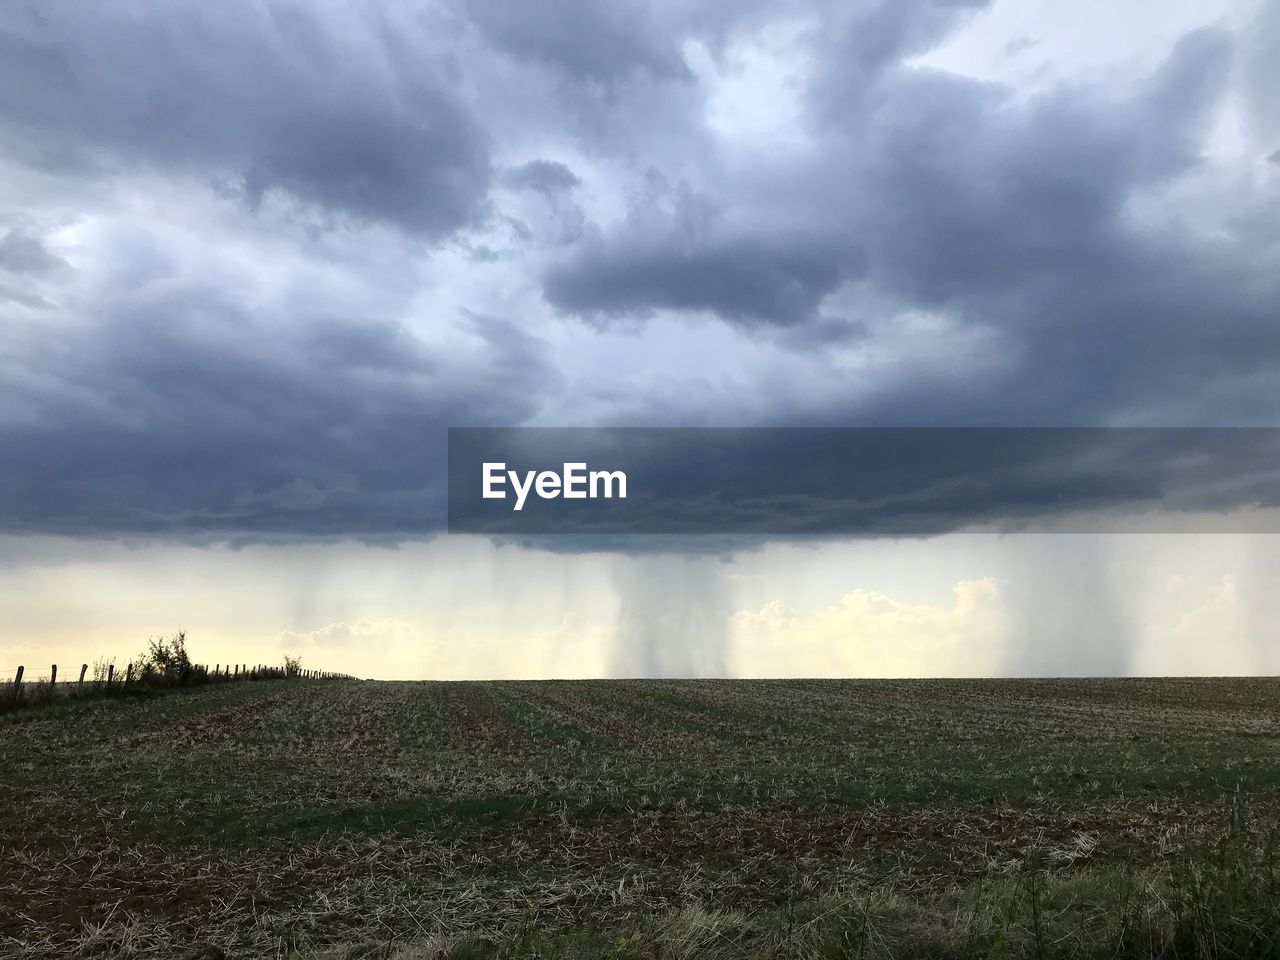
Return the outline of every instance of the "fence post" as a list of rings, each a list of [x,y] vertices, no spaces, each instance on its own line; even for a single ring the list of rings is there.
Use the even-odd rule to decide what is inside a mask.
[[[51,665],[50,686],[51,690],[55,687],[57,680],[57,666],[56,663]]]
[[[20,693],[24,671],[24,666],[20,664],[17,668],[14,683],[14,692],[16,697]]]
[[[106,683],[109,688],[113,680],[114,674],[114,664],[110,664],[108,667]]]
[[[82,665],[78,682],[78,686],[83,686],[84,679],[88,668],[88,663]]]
[[[125,685],[127,686],[133,681],[134,666],[133,662],[130,662],[127,667]]]

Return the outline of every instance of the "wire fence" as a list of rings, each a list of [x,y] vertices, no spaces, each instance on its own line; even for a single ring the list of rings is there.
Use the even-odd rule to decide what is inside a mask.
[[[0,706],[15,706],[66,696],[106,696],[150,689],[192,687],[218,683],[233,683],[274,679],[304,680],[309,681],[350,679],[349,675],[336,672],[303,668],[299,665],[277,666],[239,664],[184,664],[169,670],[159,670],[148,664],[139,666],[132,661],[119,670],[113,662],[100,660],[92,664],[79,664],[78,669],[62,670],[58,664],[50,664],[47,673],[29,673],[23,664],[0,672]]]

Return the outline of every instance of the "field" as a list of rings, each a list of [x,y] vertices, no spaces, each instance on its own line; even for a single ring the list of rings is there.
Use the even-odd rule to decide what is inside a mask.
[[[730,956],[1067,955],[1065,946],[1132,940],[1130,955],[1191,955],[1213,936],[1239,955],[1266,955],[1278,871],[1266,839],[1280,812],[1280,679],[1214,680],[906,681],[644,681],[423,683],[269,681],[134,697],[61,702],[0,717],[0,953],[16,957]],[[1183,927],[1201,913],[1199,941]]]

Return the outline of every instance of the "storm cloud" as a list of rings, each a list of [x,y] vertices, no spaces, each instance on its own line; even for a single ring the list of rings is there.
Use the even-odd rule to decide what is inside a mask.
[[[457,422],[500,422],[529,416],[534,385],[552,375],[541,343],[503,321],[474,315],[446,343],[428,344],[396,323],[332,316],[291,317],[254,315],[224,292],[195,286],[151,301],[128,298],[104,306],[94,321],[62,330],[55,343],[38,328],[0,348],[5,448],[0,464],[1,522],[8,531],[82,534],[106,531],[192,536],[211,533],[264,537],[325,535],[422,536],[437,532],[444,506],[442,429]],[[483,394],[468,388],[476,380],[504,384]]]
[[[713,10],[641,2],[554,9],[445,2],[405,8],[339,3],[59,3],[12,3],[0,19],[0,525],[7,531],[237,537],[424,536],[444,525],[445,427],[468,425],[1270,425],[1280,416],[1280,180],[1275,5],[1231,19],[1211,15],[1142,65],[1102,74],[1072,64],[1011,79],[941,67],[929,57],[997,7],[963,2],[751,3]],[[1005,56],[1040,56],[1026,42]]]
[[[159,8],[144,3],[78,4],[58,2],[10,5],[0,22],[0,107],[15,160],[62,170],[70,177],[117,174],[138,164],[168,175],[192,175],[221,182],[255,206],[273,191],[335,215],[388,222],[438,237],[479,217],[491,176],[486,130],[450,90],[451,68],[447,58],[421,46],[430,35],[427,23],[404,23],[388,13],[297,4],[236,2],[213,5],[182,3]]]

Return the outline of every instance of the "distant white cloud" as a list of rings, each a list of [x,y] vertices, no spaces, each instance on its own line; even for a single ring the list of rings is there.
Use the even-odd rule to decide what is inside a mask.
[[[777,599],[754,611],[740,611],[733,615],[731,633],[736,671],[748,676],[881,677],[992,675],[1000,672],[1008,632],[997,581],[991,578],[957,583],[951,606],[901,602],[878,592],[862,589],[844,595],[838,603],[808,617],[798,616]]]

